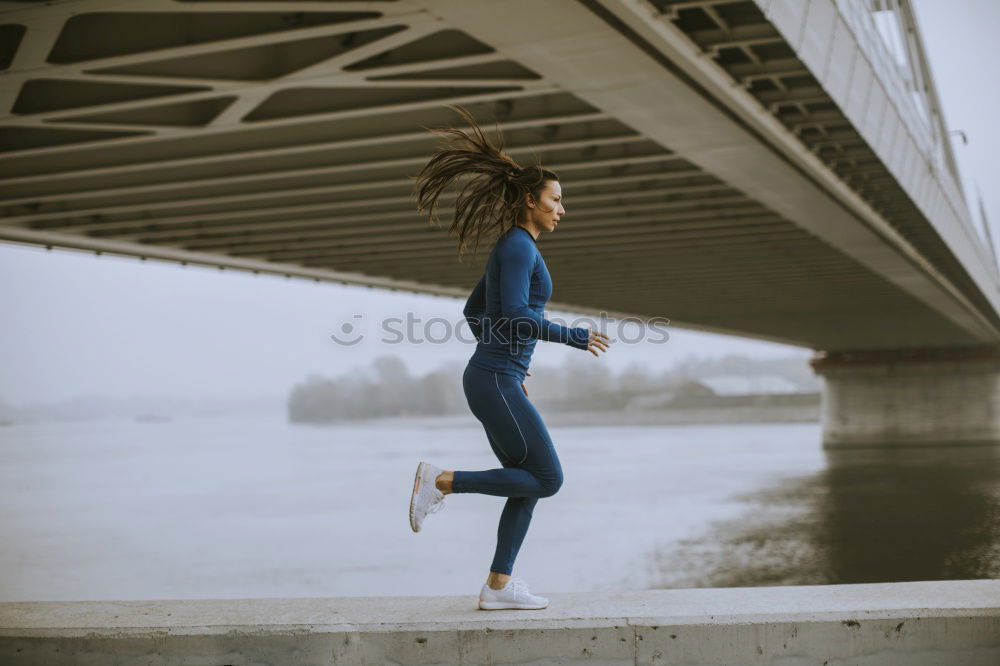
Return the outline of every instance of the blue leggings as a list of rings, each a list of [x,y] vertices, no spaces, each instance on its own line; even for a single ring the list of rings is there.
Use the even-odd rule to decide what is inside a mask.
[[[530,523],[537,499],[554,495],[563,484],[563,474],[559,460],[548,432],[538,412],[528,399],[516,377],[479,368],[470,364],[466,367],[463,377],[463,387],[470,409],[484,427],[491,448],[503,467],[482,471],[455,471],[451,490],[455,493],[476,493],[508,497],[499,522],[497,543],[491,571],[509,575]]]

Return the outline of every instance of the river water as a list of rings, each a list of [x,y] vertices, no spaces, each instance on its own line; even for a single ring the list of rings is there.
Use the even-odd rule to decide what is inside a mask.
[[[14,425],[0,428],[0,600],[154,599],[478,594],[491,562],[503,497],[453,494],[417,535],[408,528],[408,503],[417,461],[428,460],[443,468],[471,470],[498,467],[479,424],[471,417],[384,420],[321,427],[288,424],[283,414],[256,414],[251,417],[181,418],[162,423],[114,421]],[[818,423],[550,427],[566,479],[557,495],[540,500],[514,570],[538,593],[599,590],[853,583],[1000,577],[1000,448],[948,447],[823,451]]]

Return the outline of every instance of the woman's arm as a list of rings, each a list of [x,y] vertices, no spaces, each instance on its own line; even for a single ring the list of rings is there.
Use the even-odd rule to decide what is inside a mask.
[[[483,325],[482,318],[485,313],[485,289],[486,275],[484,274],[472,291],[463,309],[463,313],[469,326],[477,340],[482,340],[482,329]]]
[[[502,315],[511,321],[511,332],[546,341],[563,343],[584,350],[588,349],[589,329],[581,327],[569,328],[548,320],[531,308],[528,303],[531,274],[534,266],[535,256],[533,249],[522,243],[512,242],[505,245],[499,255],[500,267],[500,282]]]

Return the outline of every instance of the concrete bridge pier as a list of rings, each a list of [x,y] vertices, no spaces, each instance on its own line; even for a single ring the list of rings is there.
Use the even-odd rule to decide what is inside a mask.
[[[823,431],[823,448],[965,445],[997,445],[1000,441],[1000,346],[821,352],[809,361],[813,370],[824,378],[821,412]]]

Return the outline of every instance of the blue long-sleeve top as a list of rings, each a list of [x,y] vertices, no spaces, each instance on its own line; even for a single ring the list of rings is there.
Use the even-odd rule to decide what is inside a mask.
[[[484,274],[472,291],[462,312],[478,342],[469,363],[477,367],[514,376],[524,382],[537,339],[561,343],[584,350],[588,347],[589,329],[582,327],[569,328],[544,318],[544,309],[552,293],[552,280],[534,238],[524,227],[514,226],[499,237],[490,253]]]

